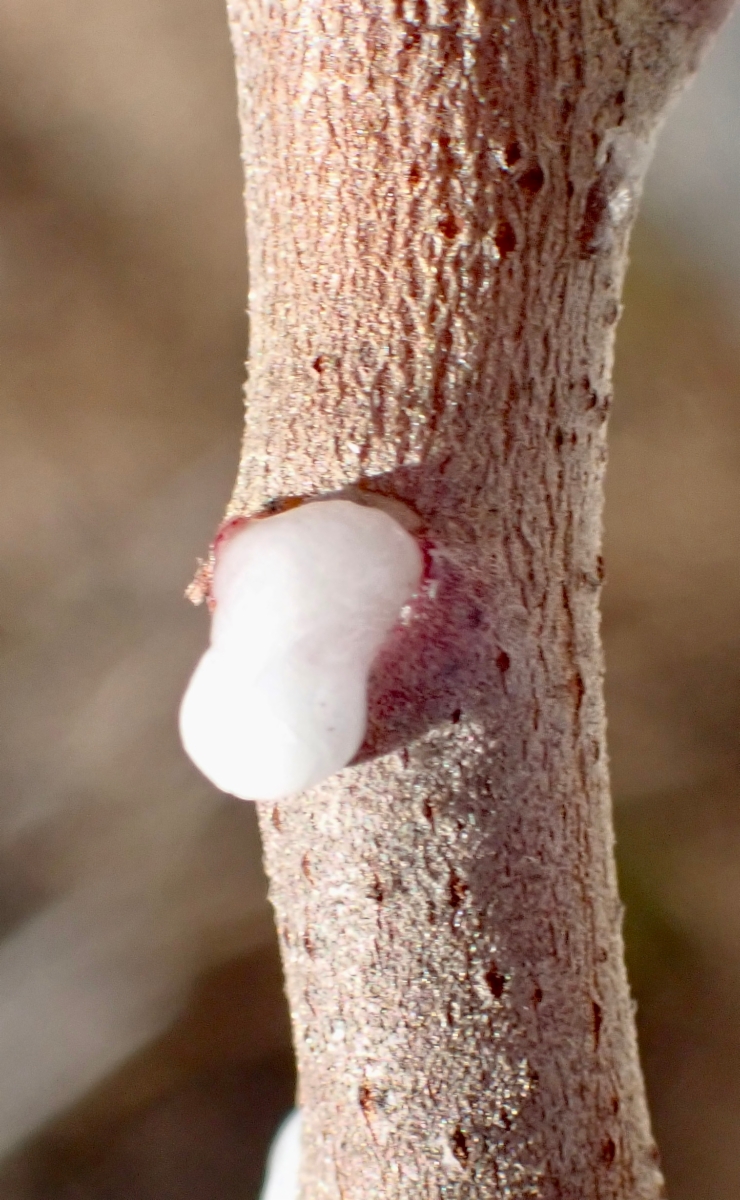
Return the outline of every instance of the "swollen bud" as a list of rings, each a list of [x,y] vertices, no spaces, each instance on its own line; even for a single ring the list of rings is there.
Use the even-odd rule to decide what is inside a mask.
[[[273,800],[310,787],[344,767],[363,744],[367,718],[367,680],[373,661],[422,579],[422,555],[415,538],[384,510],[338,499],[307,503],[280,514],[245,523],[218,546],[211,589],[213,610],[210,645],[191,678],[179,711],[182,744],[194,763],[217,787],[242,799]]]

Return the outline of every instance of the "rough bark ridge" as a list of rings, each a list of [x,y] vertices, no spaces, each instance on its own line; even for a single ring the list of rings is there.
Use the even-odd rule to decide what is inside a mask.
[[[253,512],[289,496],[323,495],[351,485],[402,499],[420,515],[430,564],[425,589],[373,679],[370,734],[364,760],[311,792],[262,811],[261,822],[287,976],[306,1121],[303,1200],[417,1200],[421,1197],[609,1200],[658,1197],[662,1186],[649,1127],[623,959],[606,762],[598,614],[602,488],[613,339],[629,228],[653,130],[667,99],[690,70],[723,5],[685,0],[230,0],[244,139],[251,288],[247,433],[231,514]]]

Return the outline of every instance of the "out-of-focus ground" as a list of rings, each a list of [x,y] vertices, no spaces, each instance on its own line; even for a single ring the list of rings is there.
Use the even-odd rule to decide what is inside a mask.
[[[177,699],[205,636],[205,617],[180,598],[226,502],[236,466],[240,433],[246,286],[238,147],[230,53],[221,0],[0,0],[0,1159],[1,1200],[251,1200],[257,1193],[267,1138],[293,1096],[288,1036],[252,807],[216,795],[183,758],[174,730]],[[736,18],[665,130],[636,239],[619,342],[608,493],[605,612],[611,745],[629,954],[653,1112],[673,1200],[735,1200],[740,1193],[740,201],[740,21]]]

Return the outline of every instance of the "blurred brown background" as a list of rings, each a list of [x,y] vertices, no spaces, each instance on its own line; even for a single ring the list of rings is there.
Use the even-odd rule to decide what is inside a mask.
[[[215,794],[183,758],[174,730],[177,700],[206,633],[205,616],[180,598],[228,498],[240,443],[246,277],[232,63],[220,0],[0,0],[0,1198],[6,1200],[254,1200],[270,1133],[292,1099],[292,1069],[253,808]],[[724,31],[698,83],[672,114],[652,170],[620,327],[608,499],[605,613],[611,746],[630,963],[655,1122],[673,1200],[735,1200],[740,1193],[740,201],[740,19]]]

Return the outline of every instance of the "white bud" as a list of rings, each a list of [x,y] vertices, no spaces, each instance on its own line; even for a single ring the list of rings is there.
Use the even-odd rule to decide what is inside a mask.
[[[197,766],[218,788],[244,799],[271,800],[308,788],[347,765],[362,744],[367,720],[367,679],[373,660],[420,582],[423,560],[416,540],[387,512],[341,499],[308,503],[281,514],[250,522],[219,547],[212,585],[214,604],[210,645],[193,674],[180,709],[180,730],[184,748]]]
[[[268,1159],[265,1183],[260,1200],[298,1200],[299,1188],[301,1117],[299,1110],[294,1110],[282,1123],[273,1141]]]

